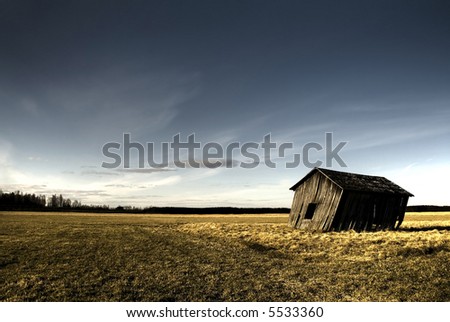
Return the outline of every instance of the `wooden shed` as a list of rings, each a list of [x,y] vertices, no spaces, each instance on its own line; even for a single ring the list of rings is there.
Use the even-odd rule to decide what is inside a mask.
[[[289,189],[295,191],[289,218],[289,223],[291,227],[304,229],[310,231],[327,231],[356,230],[356,231],[394,229],[398,228],[403,220],[408,200],[413,195],[399,186],[384,177],[366,175],[343,172],[319,168],[315,168]]]

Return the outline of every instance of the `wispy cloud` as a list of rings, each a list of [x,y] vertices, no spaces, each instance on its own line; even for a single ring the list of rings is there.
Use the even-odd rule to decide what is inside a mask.
[[[106,176],[119,176],[120,174],[118,173],[106,171],[105,171],[87,170],[86,171],[82,171],[81,174],[83,176],[97,176],[101,177]]]
[[[79,78],[75,77],[69,80],[72,86],[53,84],[49,84],[44,92],[47,101],[54,105],[60,106],[64,114],[71,115],[72,119],[64,122],[66,126],[77,126],[83,123],[84,135],[90,135],[93,139],[104,140],[113,140],[122,133],[133,129],[133,133],[138,136],[163,129],[178,115],[178,107],[199,94],[200,75],[193,73],[160,72],[139,70],[135,66],[123,64],[109,69],[92,71],[90,75]],[[60,117],[59,112],[55,112],[55,118]],[[99,128],[99,124],[106,125]]]
[[[22,98],[19,105],[21,106],[22,111],[23,111],[27,114],[35,117],[39,115],[39,109],[38,105],[36,101],[28,98]]]
[[[233,168],[238,167],[241,163],[241,161],[234,159],[215,158],[212,158],[208,159],[194,159],[189,162],[188,160],[180,160],[180,163],[184,165],[186,169],[187,168],[194,168],[192,169],[199,168],[197,169],[204,168],[210,169],[225,168]]]
[[[378,128],[367,129],[358,131],[360,133],[355,133],[355,129],[353,129],[352,133],[347,133],[348,137],[350,137],[349,143],[346,147],[346,151],[366,149],[382,146],[387,146],[406,142],[410,142],[442,135],[450,133],[450,128],[428,124],[413,124],[400,126],[394,122],[385,123]]]
[[[131,188],[132,186],[133,185],[125,184],[106,184],[105,187],[111,188],[109,187],[116,188]]]
[[[45,161],[47,161],[42,158],[43,157],[37,156],[29,156],[27,159],[27,160],[36,162]]]
[[[13,145],[8,141],[0,137],[0,166],[6,166],[10,164],[11,155],[13,147]]]
[[[148,174],[160,172],[165,172],[176,171],[176,169],[160,168],[119,168],[121,169],[117,169],[114,171],[125,173],[135,173]]]

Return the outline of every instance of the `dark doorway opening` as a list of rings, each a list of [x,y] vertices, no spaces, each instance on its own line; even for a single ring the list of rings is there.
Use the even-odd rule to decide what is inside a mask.
[[[305,216],[305,219],[312,219],[314,215],[314,213],[316,209],[317,204],[315,203],[310,203],[307,208]]]

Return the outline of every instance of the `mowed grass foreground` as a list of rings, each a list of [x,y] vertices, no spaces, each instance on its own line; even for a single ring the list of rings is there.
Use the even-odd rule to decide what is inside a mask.
[[[0,301],[450,301],[450,213],[420,214],[408,213],[400,231],[358,233],[354,232],[308,233],[287,227],[287,215],[122,215],[50,213],[0,212]]]

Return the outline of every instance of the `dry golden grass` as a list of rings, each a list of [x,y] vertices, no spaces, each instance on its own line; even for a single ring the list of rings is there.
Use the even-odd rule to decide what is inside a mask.
[[[362,233],[353,232],[309,233],[287,227],[287,215],[130,215],[51,213],[26,213],[0,212],[0,239],[2,252],[0,260],[0,299],[4,301],[324,301],[450,301],[450,213],[408,213],[400,230]]]

